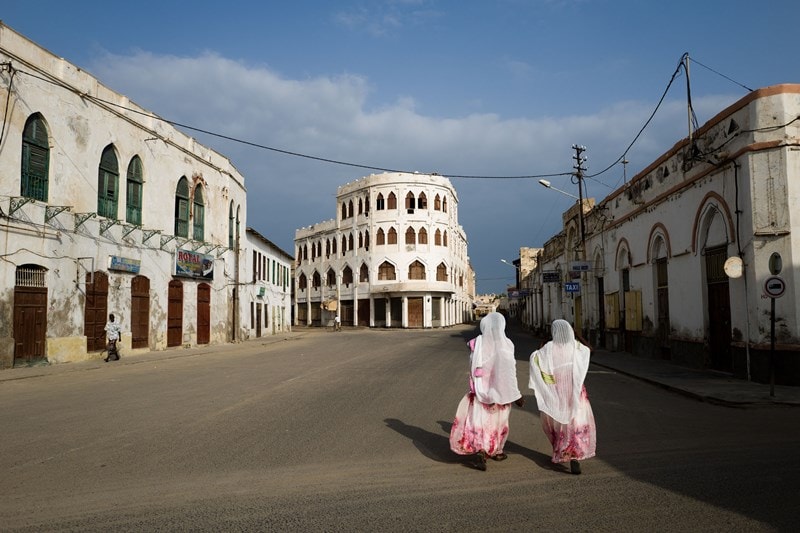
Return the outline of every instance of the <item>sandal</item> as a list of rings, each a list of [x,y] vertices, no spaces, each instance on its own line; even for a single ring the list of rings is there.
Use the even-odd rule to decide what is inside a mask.
[[[492,457],[490,458],[496,461],[502,461],[508,458],[507,454],[506,454],[502,452],[493,456],[489,456]]]
[[[477,454],[476,461],[472,464],[475,468],[482,471],[486,471],[487,467],[486,462],[486,457],[485,452],[480,452]]]
[[[578,460],[574,459],[570,460],[570,471],[572,474],[577,475],[581,474],[581,466]]]

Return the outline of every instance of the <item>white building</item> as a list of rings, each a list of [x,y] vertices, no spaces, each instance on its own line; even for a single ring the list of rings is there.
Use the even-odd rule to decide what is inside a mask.
[[[246,222],[244,177],[223,157],[107,87],[81,69],[47,51],[0,23],[0,212],[0,367],[43,360],[59,362],[99,357],[108,313],[114,313],[121,322],[123,355],[142,350],[159,350],[175,346],[223,343],[248,337],[250,329],[242,321],[250,301],[237,296],[236,286],[246,284],[244,259],[238,256],[240,233]],[[287,257],[275,257],[285,268]],[[284,313],[277,324],[286,324]]]
[[[595,344],[699,368],[710,368],[755,381],[768,382],[773,369],[776,383],[800,385],[800,127],[800,84],[772,86],[754,91],[721,112],[595,206],[593,200],[585,200],[581,210],[577,204],[564,214],[564,230],[547,241],[540,255],[535,276],[532,325],[545,331],[553,319],[566,317]],[[772,279],[778,255],[782,264],[778,280]],[[585,221],[585,243],[581,243],[580,216]],[[771,334],[774,302],[775,336]],[[774,366],[769,365],[774,341]]]
[[[469,264],[466,235],[458,220],[458,197],[448,178],[434,174],[384,173],[363,178],[338,188],[335,219],[297,230],[295,237],[296,263],[295,273],[296,323],[306,325],[324,325],[338,315],[344,325],[416,328],[440,327],[471,321],[474,292],[474,275]]]
[[[240,284],[242,299],[248,303],[248,317],[245,321],[248,328],[247,334],[248,338],[257,338],[266,335],[272,335],[291,330],[292,297],[291,292],[292,285],[291,272],[293,257],[252,228],[246,228],[246,243],[242,248],[243,256],[249,258],[246,274],[247,284]]]

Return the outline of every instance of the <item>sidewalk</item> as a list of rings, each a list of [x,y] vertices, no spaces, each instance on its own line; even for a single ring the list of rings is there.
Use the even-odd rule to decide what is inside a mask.
[[[770,385],[745,381],[709,371],[691,369],[660,360],[634,356],[625,352],[609,352],[602,350],[593,350],[590,361],[595,365],[628,375],[675,392],[681,393],[701,401],[727,406],[738,407],[777,405],[800,406],[800,387],[775,385],[774,396],[770,397]]]

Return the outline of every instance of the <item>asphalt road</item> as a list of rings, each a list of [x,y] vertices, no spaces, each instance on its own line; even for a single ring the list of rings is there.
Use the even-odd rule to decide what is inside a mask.
[[[800,411],[784,407],[737,409],[701,403],[593,365],[586,383],[598,426],[598,457],[585,462],[580,477],[549,463],[550,448],[541,430],[534,399],[527,387],[529,354],[538,342],[520,332],[511,335],[517,346],[519,384],[528,402],[523,409],[513,408],[507,461],[489,463],[486,473],[471,468],[449,450],[448,431],[457,405],[466,388],[468,357],[465,342],[476,330],[466,326],[442,330],[311,332],[278,343],[251,341],[223,350],[185,355],[178,351],[122,364],[84,365],[86,369],[0,383],[0,531],[388,531],[791,531],[800,519]]]

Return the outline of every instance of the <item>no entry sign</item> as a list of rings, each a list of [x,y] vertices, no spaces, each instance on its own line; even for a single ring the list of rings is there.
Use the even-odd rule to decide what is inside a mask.
[[[764,290],[766,295],[771,298],[777,298],[781,297],[784,293],[786,288],[786,284],[782,278],[778,276],[769,276],[765,281],[764,286]]]

